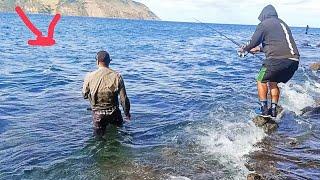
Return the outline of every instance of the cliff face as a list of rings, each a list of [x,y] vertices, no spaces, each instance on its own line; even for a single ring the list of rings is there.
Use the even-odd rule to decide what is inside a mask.
[[[18,5],[23,8],[26,12],[34,13],[38,13],[51,14],[60,13],[63,15],[79,16],[102,17],[117,18],[136,19],[159,20],[159,19],[148,7],[141,3],[136,2],[131,0],[0,0],[0,11],[5,12],[9,12],[14,11],[15,6]]]

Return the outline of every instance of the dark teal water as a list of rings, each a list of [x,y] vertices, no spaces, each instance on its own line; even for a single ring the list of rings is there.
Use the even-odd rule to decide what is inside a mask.
[[[270,178],[283,179],[317,179],[320,175],[319,115],[300,116],[300,108],[315,105],[320,93],[319,73],[310,71],[307,66],[310,62],[319,61],[320,50],[314,46],[320,43],[320,29],[310,29],[310,35],[304,35],[304,28],[294,28],[293,32],[302,55],[301,66],[292,81],[282,87],[283,92],[281,103],[287,111],[280,122],[278,131],[268,136],[251,123],[257,104],[255,84],[254,79],[262,63],[258,58],[250,56],[243,59],[237,57],[236,48],[233,44],[201,24],[164,22],[117,20],[75,17],[63,17],[56,29],[55,37],[57,44],[52,47],[31,47],[27,45],[27,40],[34,37],[15,14],[0,14],[0,179],[184,179],[244,179],[249,172],[245,164],[250,163],[256,171]],[[98,141],[93,136],[90,112],[85,109],[90,105],[81,96],[82,81],[86,73],[95,69],[95,52],[105,49],[111,53],[113,61],[111,67],[123,75],[129,97],[132,103],[132,111],[133,121],[119,129],[110,126],[104,141]],[[209,24],[213,27],[240,42],[244,42],[249,39],[255,28],[254,26],[225,25]],[[31,19],[44,33],[52,17],[32,15]]]

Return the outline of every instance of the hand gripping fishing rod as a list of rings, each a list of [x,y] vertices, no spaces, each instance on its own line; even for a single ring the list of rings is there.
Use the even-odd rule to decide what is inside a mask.
[[[221,32],[213,28],[197,19],[194,18],[196,21],[202,24],[203,24],[210,29],[217,33],[221,36],[224,37],[236,45],[240,48],[242,47],[242,45],[236,41],[231,38],[228,37]],[[255,56],[256,57],[257,57],[261,60],[263,60],[263,58],[259,56],[257,56],[253,53],[249,51],[248,53],[249,53]],[[246,55],[245,53],[244,57]]]

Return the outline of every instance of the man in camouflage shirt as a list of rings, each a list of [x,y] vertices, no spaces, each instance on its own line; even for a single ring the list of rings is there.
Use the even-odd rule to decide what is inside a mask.
[[[83,88],[82,92],[85,99],[89,99],[93,113],[93,119],[94,129],[95,135],[99,136],[103,136],[105,132],[107,124],[113,124],[119,126],[123,125],[123,119],[119,107],[118,94],[120,97],[120,102],[123,109],[125,116],[129,121],[131,117],[130,112],[130,102],[127,96],[123,79],[121,75],[115,71],[109,68],[109,65],[111,60],[108,52],[104,51],[97,52],[96,61],[98,68],[97,70],[87,74],[84,81]]]

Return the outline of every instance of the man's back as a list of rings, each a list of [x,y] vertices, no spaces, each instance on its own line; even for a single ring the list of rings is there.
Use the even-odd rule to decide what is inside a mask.
[[[124,87],[123,81],[121,75],[113,70],[109,68],[104,67],[100,67],[99,69],[88,74],[85,79],[84,94],[84,96],[86,92],[90,102],[93,110],[99,110],[114,109],[118,107],[119,106],[118,97],[118,96],[120,92]],[[125,100],[121,98],[127,98],[125,93],[124,97],[120,96],[121,100]]]
[[[265,20],[261,23],[261,27],[262,25],[264,29],[263,32],[263,41],[262,39],[263,50],[268,58],[269,59],[295,58],[298,59],[299,57],[299,53],[295,42],[290,29],[288,25],[280,19],[275,17],[273,18],[269,18]]]
[[[290,29],[288,25],[280,19],[279,20],[278,15],[275,9],[272,5],[267,5],[262,11],[258,18],[262,22],[257,26],[256,30],[251,39],[250,44],[244,47],[243,50],[249,52],[253,48],[257,46],[262,43],[262,49],[266,56],[266,60],[265,63],[272,63],[272,60],[286,59],[290,59],[298,61],[300,56],[295,42]]]

